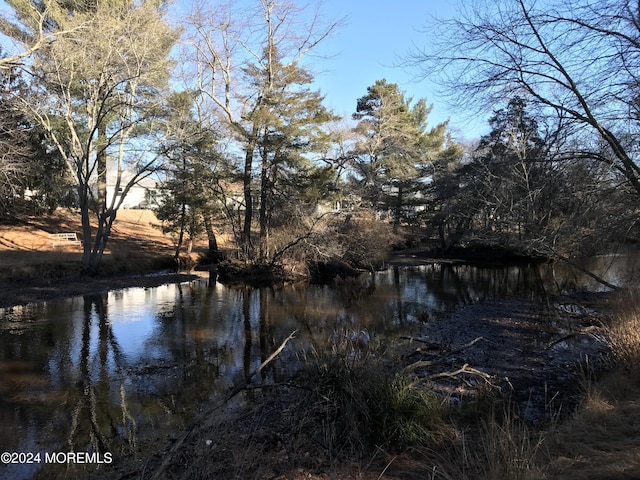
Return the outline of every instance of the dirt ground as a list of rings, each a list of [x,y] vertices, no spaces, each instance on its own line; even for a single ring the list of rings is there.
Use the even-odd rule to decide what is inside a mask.
[[[95,277],[81,277],[73,271],[65,273],[63,282],[58,277],[61,266],[79,264],[82,253],[82,244],[71,242],[67,245],[53,244],[49,234],[62,233],[75,233],[81,239],[81,228],[79,212],[59,208],[53,215],[42,217],[32,217],[20,223],[9,225],[0,225],[0,308],[53,298],[79,295],[135,286],[155,286],[165,283],[185,280],[193,277],[183,274],[179,275],[168,270],[162,274],[148,275],[143,271],[121,275],[112,274]],[[104,258],[104,263],[115,262],[133,263],[143,258],[169,259],[173,254],[174,244],[171,236],[162,232],[160,222],[151,210],[119,210]],[[146,266],[141,262],[141,271]]]
[[[32,217],[20,224],[8,225],[0,225],[0,255],[4,256],[5,252],[81,252],[81,246],[77,244],[63,245],[53,245],[48,235],[58,233],[75,233],[81,238],[81,228],[79,212],[66,209],[58,209],[54,214],[44,217]],[[114,225],[107,253],[111,253],[123,247],[131,249],[138,249],[153,245],[160,250],[170,251],[173,245],[171,237],[161,232],[161,223],[151,210],[135,209],[137,210],[119,210]]]

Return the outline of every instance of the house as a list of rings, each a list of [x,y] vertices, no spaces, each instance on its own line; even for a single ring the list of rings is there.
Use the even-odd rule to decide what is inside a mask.
[[[120,207],[124,209],[150,208],[157,204],[157,200],[159,193],[158,180],[149,176],[140,179],[130,188]],[[107,202],[110,204],[114,194],[118,197],[122,195],[126,186],[133,177],[133,173],[124,171],[121,176],[119,185],[116,192],[116,175],[107,175]],[[116,204],[121,199],[116,197]]]

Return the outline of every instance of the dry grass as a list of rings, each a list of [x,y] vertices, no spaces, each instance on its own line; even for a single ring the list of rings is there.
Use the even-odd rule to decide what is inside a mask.
[[[581,408],[571,419],[557,428],[549,438],[549,447],[552,454],[549,464],[550,478],[561,478],[569,480],[605,479],[603,478],[622,479],[640,478],[640,389],[637,385],[631,385],[627,377],[619,370],[608,375],[592,387]]]
[[[0,225],[0,276],[4,281],[19,282],[30,282],[36,280],[72,277],[77,276],[81,269],[82,245],[53,245],[49,237],[49,233],[75,232],[80,238],[81,228],[79,214],[70,210],[59,209],[51,216],[30,218],[26,222],[16,225]],[[112,275],[128,273],[140,273],[170,266],[166,259],[172,256],[173,243],[170,237],[162,233],[154,213],[149,210],[122,210],[118,213],[101,268],[103,274]]]
[[[625,370],[629,376],[634,381],[640,381],[640,299],[635,291],[629,291],[621,295],[617,310],[617,314],[612,320],[608,327],[609,339],[614,359],[617,365]]]
[[[478,420],[474,428],[459,428],[446,419],[450,414],[448,402],[413,382],[411,378],[393,373],[383,361],[379,351],[364,349],[343,339],[330,353],[305,352],[306,367],[282,394],[264,399],[255,410],[233,422],[217,425],[195,442],[202,447],[214,435],[218,440],[206,448],[190,447],[187,452],[188,478],[366,479],[499,480],[537,480],[545,478],[537,462],[543,442],[543,434],[532,430],[510,412]]]
[[[552,432],[548,440],[550,455],[548,468],[550,478],[560,478],[569,480],[614,479],[636,479],[640,477],[640,300],[634,292],[626,292],[618,297],[616,312],[607,328],[612,354],[612,368],[597,380],[593,379],[591,374],[585,375],[584,396],[581,406],[571,419],[565,422]]]

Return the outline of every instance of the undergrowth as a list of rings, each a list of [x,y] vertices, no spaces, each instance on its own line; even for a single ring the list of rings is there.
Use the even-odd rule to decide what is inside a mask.
[[[307,420],[303,423],[321,427],[322,442],[331,458],[337,458],[344,453],[361,457],[375,448],[402,452],[405,448],[434,445],[441,440],[444,408],[441,400],[428,390],[415,387],[409,377],[404,374],[389,375],[379,359],[369,353],[350,349],[344,353],[331,352],[324,354],[313,353],[296,381],[309,392],[305,407]]]
[[[30,283],[42,280],[52,280],[76,278],[80,276],[82,269],[81,254],[73,252],[21,252],[19,260],[13,260],[11,254],[3,253],[4,261],[0,263],[0,276],[2,280],[18,283]],[[105,255],[100,267],[100,275],[115,275],[138,274],[169,268],[175,268],[175,263],[169,255],[157,255],[126,252],[122,253]]]

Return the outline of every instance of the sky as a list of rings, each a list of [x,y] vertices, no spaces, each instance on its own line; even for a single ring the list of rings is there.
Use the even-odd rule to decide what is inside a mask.
[[[450,18],[456,15],[456,4],[465,0],[321,0],[320,12],[329,19],[345,19],[332,36],[322,41],[313,52],[322,58],[314,58],[312,68],[315,74],[315,85],[325,96],[325,104],[338,115],[350,118],[355,110],[357,99],[367,94],[367,87],[384,78],[390,83],[397,83],[408,96],[417,99],[424,97],[434,106],[428,120],[431,127],[448,119],[455,138],[472,140],[488,132],[486,117],[477,119],[471,118],[447,105],[445,99],[438,95],[438,86],[428,80],[416,81],[416,73],[397,66],[403,57],[416,48],[429,47],[429,38],[422,30],[433,17]],[[183,14],[195,0],[174,0]],[[310,10],[316,5],[315,0],[293,0],[299,5],[308,1]],[[233,0],[233,2],[247,2],[254,3],[255,0]],[[224,0],[206,0],[213,5]]]
[[[335,114],[350,116],[355,110],[357,99],[367,94],[367,86],[373,85],[377,79],[386,78],[389,83],[397,83],[407,95],[416,99],[425,97],[433,109],[429,117],[429,124],[433,126],[448,119],[455,136],[471,140],[485,134],[489,129],[485,118],[473,119],[453,110],[438,93],[439,87],[428,80],[416,81],[416,71],[411,71],[397,66],[404,56],[416,48],[428,47],[429,41],[427,34],[422,31],[427,23],[435,17],[442,18],[454,17],[456,0],[373,0],[365,2],[356,0],[324,0],[321,11],[330,18],[347,17],[345,24],[341,25],[333,36],[323,41],[315,50],[326,57],[313,67],[316,72],[316,85],[326,97],[325,105],[334,109]]]

